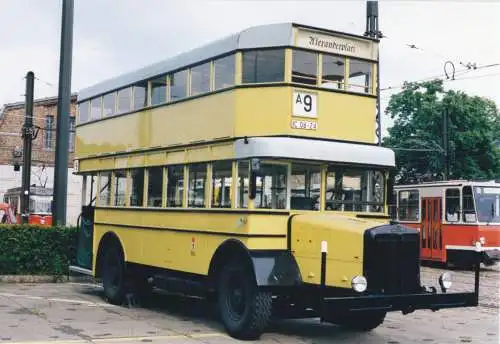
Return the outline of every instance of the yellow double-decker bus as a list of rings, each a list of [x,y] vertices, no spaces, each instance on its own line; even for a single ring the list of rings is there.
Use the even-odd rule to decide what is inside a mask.
[[[79,93],[75,170],[83,177],[82,210],[77,264],[71,269],[101,278],[108,301],[119,304],[129,292],[143,297],[153,286],[216,299],[226,331],[235,338],[258,338],[272,315],[288,317],[312,317],[362,330],[372,329],[382,323],[387,311],[411,312],[416,309],[468,306],[477,304],[477,293],[442,294],[430,291],[419,283],[419,232],[390,222],[387,215],[388,171],[395,166],[394,152],[375,144],[376,85],[378,41],[370,38],[291,23],[253,27],[178,56],[98,84]],[[451,284],[448,273],[440,278],[444,292]]]

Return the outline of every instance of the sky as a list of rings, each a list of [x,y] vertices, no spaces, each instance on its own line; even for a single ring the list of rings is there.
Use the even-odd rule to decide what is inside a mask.
[[[73,43],[72,93],[101,81],[167,58],[255,25],[284,22],[293,22],[335,30],[361,34],[365,31],[366,1],[304,1],[191,0],[75,0]],[[385,37],[380,45],[381,89],[392,88],[381,92],[382,108],[386,106],[392,93],[399,91],[402,83],[444,74],[445,61],[452,61],[457,72],[457,80],[444,83],[447,89],[461,90],[472,95],[483,96],[493,100],[500,108],[500,65],[481,68],[461,74],[466,68],[463,64],[474,63],[479,67],[500,63],[500,1],[402,1],[380,0],[379,4],[380,28]],[[30,69],[35,73],[35,98],[57,96],[62,0],[0,0],[0,101],[0,105],[24,100],[25,76]],[[382,118],[383,133],[393,123],[385,114]]]

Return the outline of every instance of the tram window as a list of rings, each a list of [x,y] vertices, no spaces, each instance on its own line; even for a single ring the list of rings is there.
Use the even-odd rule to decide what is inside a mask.
[[[118,91],[118,101],[117,99],[118,105],[118,109],[117,113],[122,113],[129,112],[131,109],[131,87],[129,87]]]
[[[163,167],[153,167],[148,169],[148,202],[147,207],[161,207],[162,203],[163,179]]]
[[[207,164],[194,164],[189,166],[188,194],[188,207],[205,207],[205,189],[207,173]]]
[[[110,93],[103,96],[103,117],[105,117],[112,116],[115,112],[115,93]]]
[[[234,84],[235,72],[235,55],[230,55],[225,57],[218,59],[214,61],[214,84],[215,90],[221,89],[223,88],[232,86]]]
[[[460,193],[459,189],[455,188],[453,189],[446,189],[445,197],[446,201],[446,221],[453,222],[459,221],[460,215],[459,216],[460,208]]]
[[[79,121],[80,124],[85,123],[89,120],[89,101],[84,101],[86,102],[83,102],[78,105]]]
[[[212,173],[212,207],[219,208],[231,208],[232,201],[231,198],[232,174],[232,161],[220,161],[213,164]]]
[[[474,196],[477,212],[477,216],[479,221],[489,223],[493,222],[496,223],[500,222],[500,187],[485,187],[475,186],[474,189]]]
[[[287,200],[287,165],[263,163],[260,167],[260,169],[257,173],[256,184],[255,208],[280,209],[285,209]]]
[[[171,75],[170,78],[170,96],[171,100],[176,100],[184,98],[188,95],[186,94],[187,76],[187,70],[182,70]]]
[[[101,118],[102,97],[98,97],[91,100],[90,120],[96,120]]]
[[[399,205],[398,209],[399,213],[399,219],[405,221],[418,221],[419,217],[419,190],[403,190],[399,192]]]
[[[293,50],[292,63],[292,82],[312,85],[316,85],[317,81],[317,54],[315,53],[298,50]]]
[[[163,76],[152,80],[151,85],[151,105],[155,105],[162,104],[166,102],[166,98],[167,82],[166,76]]]
[[[371,93],[371,73],[372,63],[351,58],[349,64],[349,91],[361,93]]]
[[[132,186],[131,184],[130,203],[131,206],[139,206],[139,207],[143,205],[144,185],[144,169],[135,169],[131,170],[131,178]]]
[[[322,60],[322,75],[321,86],[326,88],[337,89],[344,89],[345,75],[345,58],[324,54],[323,53]]]
[[[108,206],[110,205],[111,185],[111,173],[109,172],[101,172],[100,175],[100,180],[99,201],[99,205],[102,206]]]
[[[147,93],[148,83],[147,81],[143,81],[134,85],[133,90],[134,96],[134,110],[137,110],[143,108],[147,106]]]
[[[206,93],[210,91],[210,63],[204,63],[204,64],[196,66],[191,69],[191,95],[196,95]]]
[[[238,161],[238,179],[237,183],[238,205],[239,208],[247,208],[248,206],[249,179],[249,165],[248,161]]]
[[[319,210],[319,204],[321,177],[320,166],[292,164],[291,181],[290,180],[291,187],[291,209],[304,210]]]
[[[474,203],[474,200],[471,186],[464,186],[462,190],[463,204],[463,221],[466,222],[475,222],[477,221]]]
[[[252,51],[244,51],[243,54],[242,83],[255,83],[276,82],[280,82],[284,81],[285,55],[285,49],[270,49],[272,50]]]
[[[114,172],[114,204],[116,206],[124,206],[126,205],[125,201],[126,193],[127,175],[126,171],[122,170],[119,170]]]
[[[167,207],[182,207],[183,203],[184,181],[184,166],[169,166],[167,169]]]

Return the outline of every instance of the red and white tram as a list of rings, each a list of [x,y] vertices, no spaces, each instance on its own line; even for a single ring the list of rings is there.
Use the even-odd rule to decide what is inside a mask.
[[[420,233],[421,260],[466,265],[471,264],[474,250],[482,250],[482,262],[486,264],[492,264],[500,259],[500,183],[493,181],[485,182],[456,180],[408,185],[400,185],[394,186],[393,199],[396,204],[393,206],[392,217],[398,220],[401,224],[418,229]]]

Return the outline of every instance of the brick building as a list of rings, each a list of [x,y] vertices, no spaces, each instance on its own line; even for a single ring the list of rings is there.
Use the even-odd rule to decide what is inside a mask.
[[[0,111],[0,201],[2,203],[4,194],[8,189],[21,186],[22,177],[23,149],[23,140],[21,136],[21,130],[24,123],[25,106],[24,102],[4,104]],[[41,186],[49,188],[53,187],[56,135],[57,103],[57,97],[49,97],[51,98],[35,99],[33,109],[33,125],[39,128],[37,138],[33,141],[32,158],[31,185]],[[71,100],[70,129],[70,152],[68,162],[68,196],[67,223],[75,224],[81,206],[80,202],[81,182],[80,178],[72,174],[73,160],[73,153],[75,141],[74,130],[76,110],[76,101],[77,97],[74,93]],[[20,169],[15,171],[14,165],[21,165]]]

